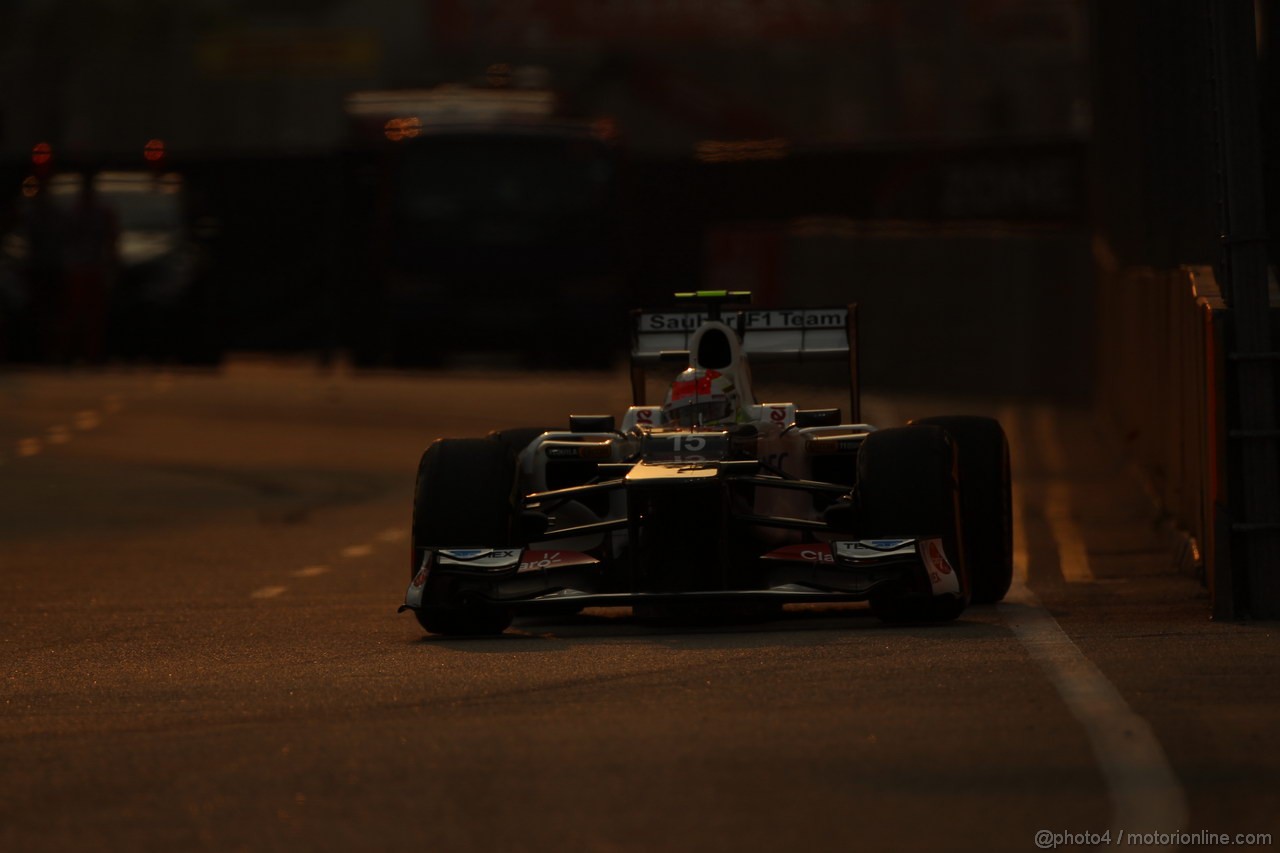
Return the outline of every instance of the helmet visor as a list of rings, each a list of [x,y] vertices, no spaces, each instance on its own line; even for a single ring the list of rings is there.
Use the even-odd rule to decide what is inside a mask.
[[[667,413],[668,422],[681,426],[694,426],[721,421],[731,414],[731,403],[726,397],[717,398],[702,398],[672,407]]]

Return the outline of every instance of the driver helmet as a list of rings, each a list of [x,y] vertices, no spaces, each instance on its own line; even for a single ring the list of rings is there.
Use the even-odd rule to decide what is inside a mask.
[[[739,396],[731,378],[715,370],[708,369],[704,370],[690,367],[684,370],[671,385],[663,409],[666,422],[680,426],[697,426],[732,421],[737,418]]]

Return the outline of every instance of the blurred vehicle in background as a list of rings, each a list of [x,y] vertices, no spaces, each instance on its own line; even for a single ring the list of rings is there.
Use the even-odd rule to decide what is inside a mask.
[[[0,307],[5,317],[5,356],[16,361],[142,359],[209,365],[220,360],[216,315],[202,248],[191,237],[187,222],[184,181],[180,173],[139,171],[65,172],[25,179],[12,222],[3,235],[3,257],[0,261]]]
[[[115,210],[118,220],[118,273],[109,304],[108,347],[112,355],[126,359],[141,358],[169,360],[195,364],[215,363],[222,357],[217,339],[216,307],[207,275],[202,247],[192,239],[187,223],[185,187],[182,175],[171,172],[158,175],[143,171],[101,172],[95,179],[101,198]]]
[[[626,303],[619,270],[617,133],[612,122],[558,116],[555,93],[543,87],[510,85],[511,74],[491,69],[489,87],[446,85],[430,89],[359,92],[346,99],[353,137],[344,229],[353,243],[343,302],[354,359],[359,366],[436,364],[454,353],[512,351],[530,363],[606,367],[622,334],[614,325]]]

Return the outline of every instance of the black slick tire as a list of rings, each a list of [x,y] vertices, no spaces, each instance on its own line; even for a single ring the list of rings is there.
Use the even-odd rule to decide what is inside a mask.
[[[416,572],[424,547],[500,547],[511,544],[515,515],[515,459],[503,443],[483,439],[440,439],[428,447],[421,458],[415,487],[412,526],[412,574]],[[501,633],[510,624],[511,614],[504,609],[469,605],[444,606],[452,603],[424,602],[433,606],[416,614],[424,629],[432,633],[465,635]]]
[[[968,603],[968,586],[965,581],[957,485],[957,457],[952,439],[942,428],[934,426],[907,426],[877,431],[869,435],[860,448],[858,459],[858,532],[867,536],[942,536],[944,550],[960,576],[960,594],[935,596],[923,589],[891,587],[871,594],[871,611],[888,622],[946,622],[958,617]]]
[[[1010,587],[1013,573],[1013,538],[1010,455],[1007,439],[999,422],[991,418],[974,416],[948,416],[923,419],[911,423],[941,427],[951,436],[957,448],[961,515],[966,565],[971,583],[972,603],[987,604],[1002,600]]]

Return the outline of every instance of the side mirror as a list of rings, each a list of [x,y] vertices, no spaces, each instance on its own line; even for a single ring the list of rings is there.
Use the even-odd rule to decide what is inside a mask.
[[[823,409],[797,409],[795,416],[795,426],[799,428],[837,426],[841,424],[841,414],[839,408],[825,408]]]
[[[570,431],[574,433],[616,432],[616,422],[614,416],[610,414],[604,415],[571,415],[569,421]]]

